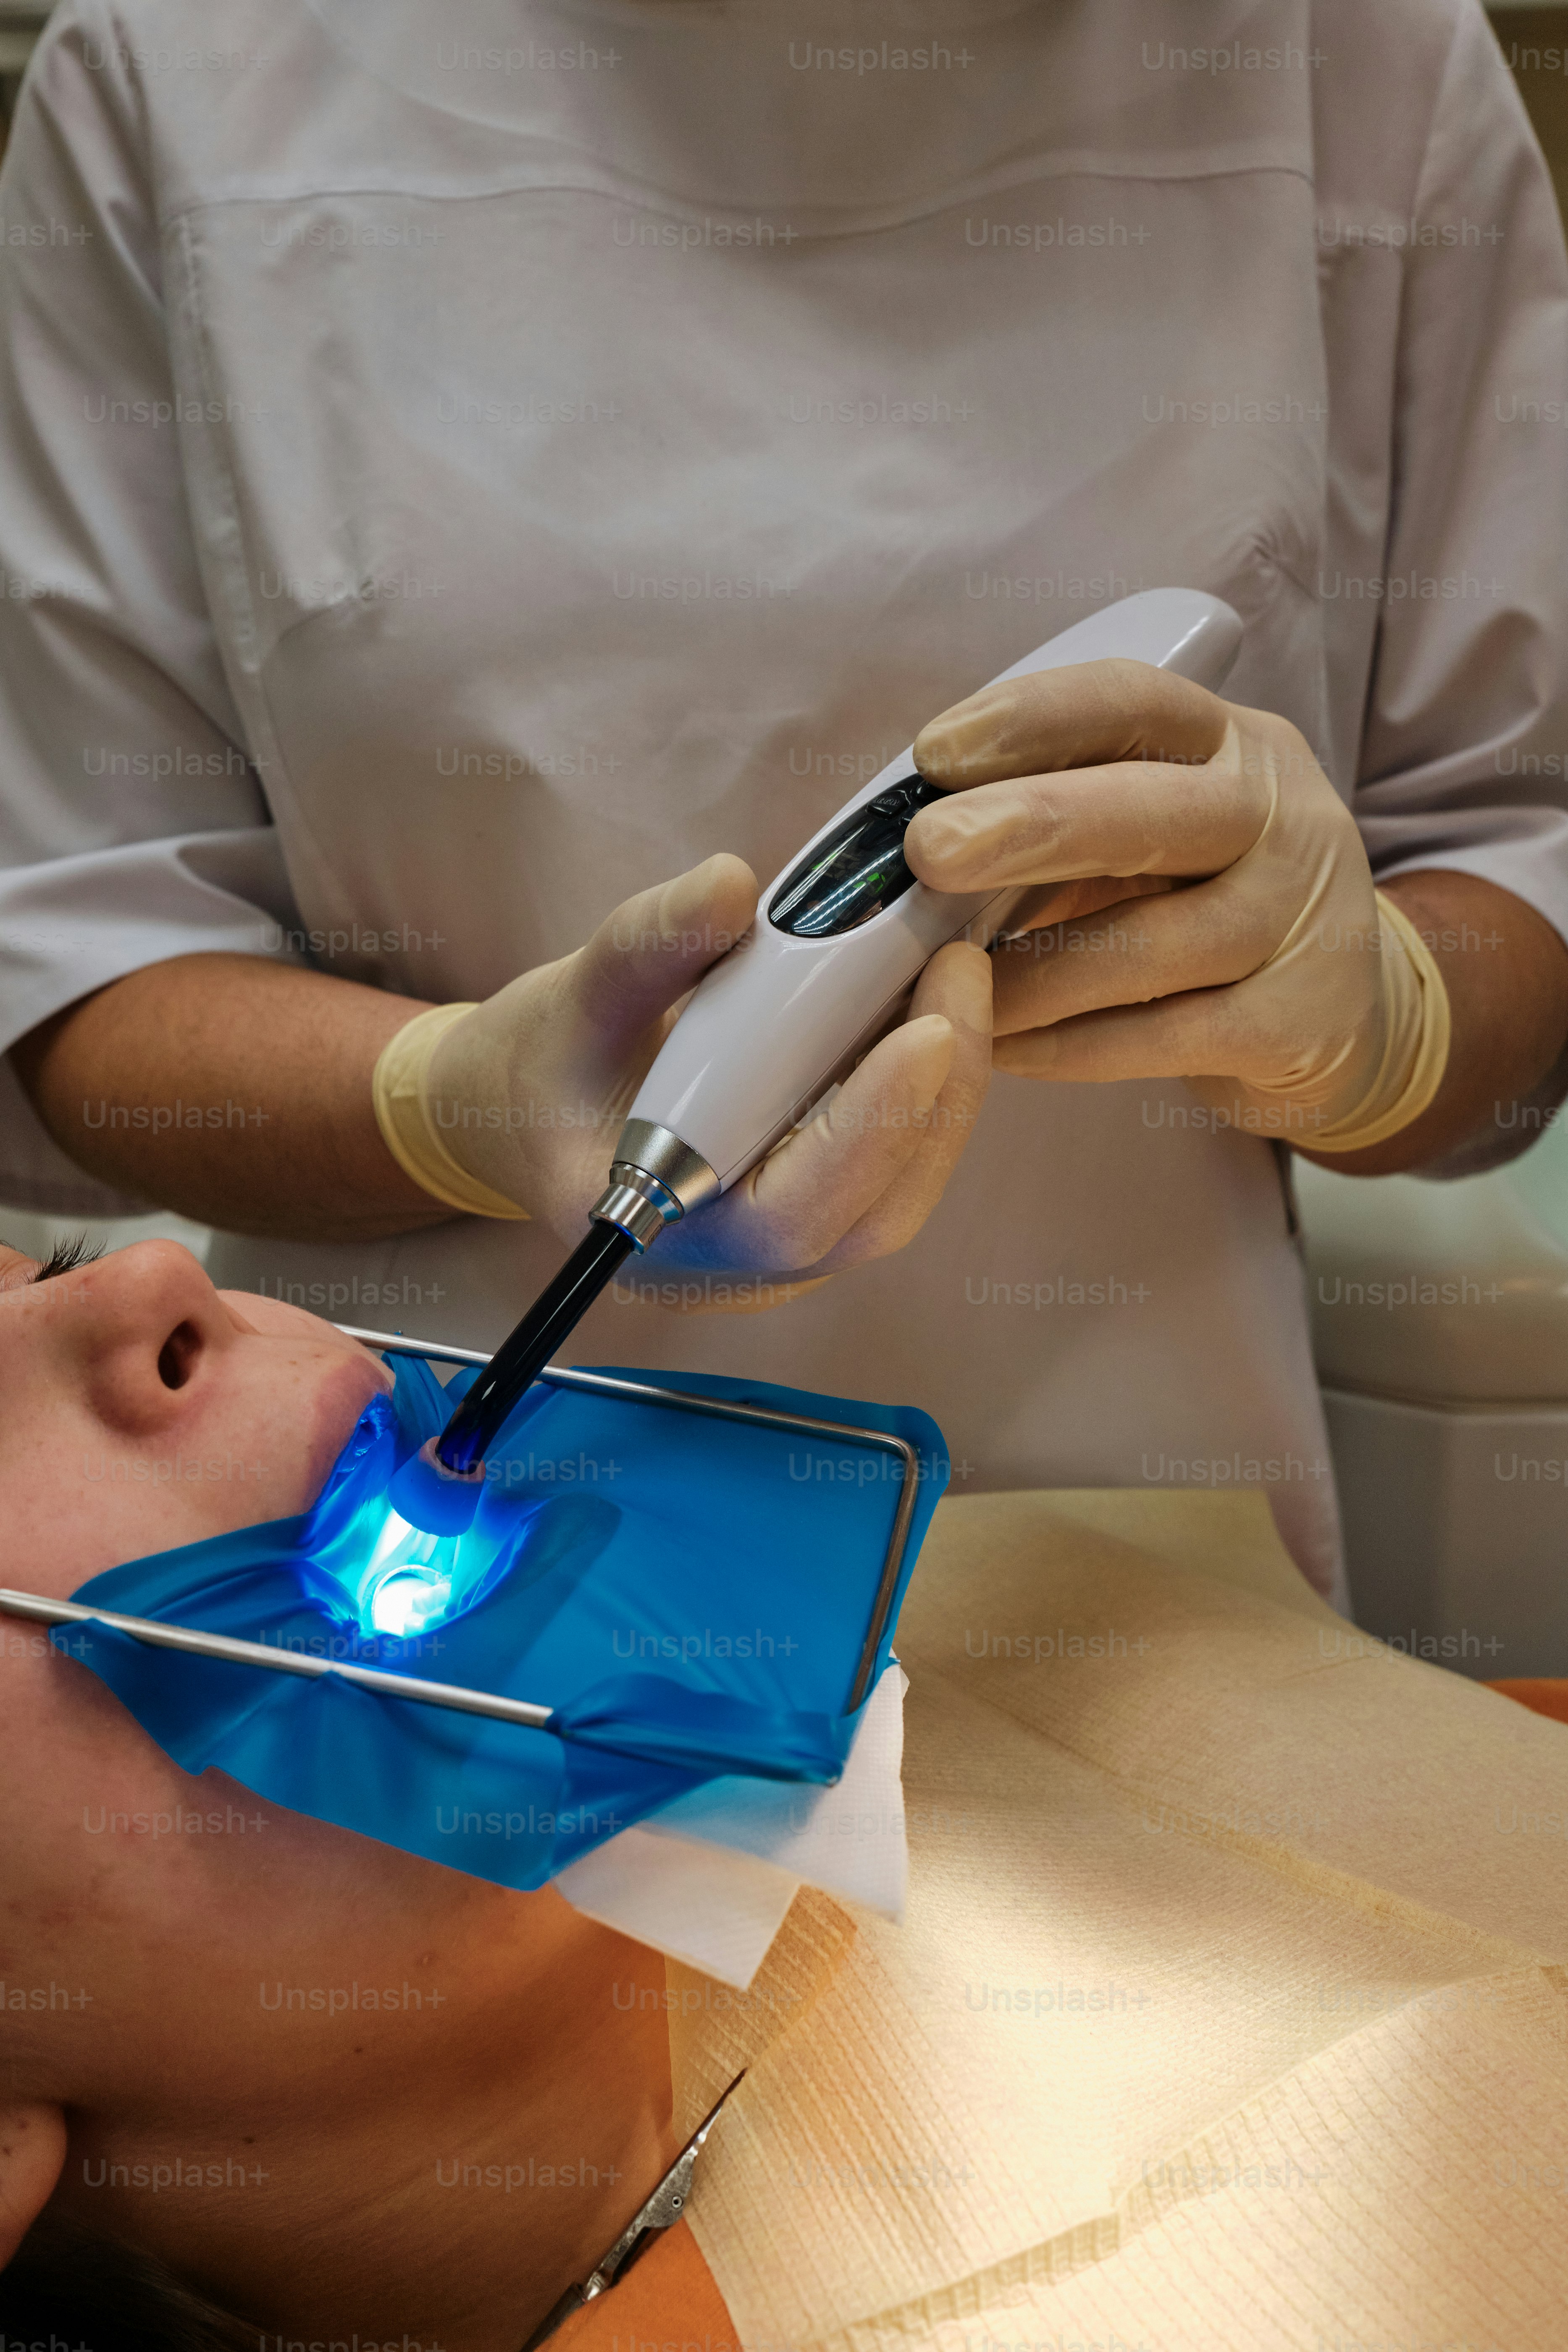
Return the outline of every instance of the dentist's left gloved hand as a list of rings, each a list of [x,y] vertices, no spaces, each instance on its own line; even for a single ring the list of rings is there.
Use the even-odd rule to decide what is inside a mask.
[[[1180,1076],[1242,1127],[1326,1153],[1363,1148],[1411,1123],[1435,1095],[1447,1055],[1448,1004],[1435,962],[1405,919],[1375,888],[1356,825],[1300,732],[1279,717],[1231,705],[1195,685],[1142,664],[1113,659],[994,685],[931,722],[914,745],[920,771],[952,794],[918,814],[906,839],[909,862],[921,880],[946,892],[1037,885],[995,954],[995,1067],[1044,1079],[1097,1081]]]
[[[615,1142],[640,1084],[688,992],[751,925],[758,893],[754,877],[737,857],[719,856],[620,906],[576,952],[522,974],[482,1003],[431,1008],[397,1034],[382,1054],[374,1078],[376,1115],[386,1144],[416,1183],[454,1208],[490,1216],[543,1219],[568,1245],[582,1238],[585,1214],[606,1183]],[[908,1018],[865,1057],[827,1111],[791,1136],[727,1193],[658,1236],[657,1266],[815,1279],[904,1246],[934,1206],[973,1126],[990,1071],[990,962],[979,950],[961,944],[942,950],[923,973]]]

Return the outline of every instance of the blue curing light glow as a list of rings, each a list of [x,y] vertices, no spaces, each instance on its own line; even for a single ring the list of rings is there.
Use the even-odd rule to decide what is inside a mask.
[[[450,1585],[448,1580],[395,1572],[376,1589],[372,1606],[372,1631],[405,1639],[422,1632],[433,1619],[445,1614],[450,1601]]]
[[[359,1580],[357,1604],[362,1632],[407,1638],[446,1620],[463,1601],[455,1599],[455,1587],[460,1593],[459,1556],[461,1537],[437,1537],[412,1527],[393,1509],[383,1506],[383,1524]]]
[[[420,1365],[421,1379],[405,1397],[401,1370],[398,1394],[405,1405],[402,1427],[392,1400],[377,1395],[366,1407],[297,1539],[297,1556],[317,1589],[331,1587],[336,1610],[355,1622],[362,1635],[409,1641],[464,1616],[492,1591],[514,1563],[543,1504],[527,1494],[506,1496],[501,1504],[476,1513],[461,1529],[435,1533],[413,1524],[397,1507],[396,1481],[423,1423],[437,1421],[448,1411],[444,1392]]]

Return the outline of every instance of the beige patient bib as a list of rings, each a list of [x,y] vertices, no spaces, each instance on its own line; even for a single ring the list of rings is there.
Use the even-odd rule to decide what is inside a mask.
[[[1005,1494],[943,1502],[924,1550],[898,1645],[910,1675],[904,1780],[913,1872],[903,1928],[803,1892],[744,2005],[672,1963],[677,2124],[695,2119],[743,2063],[752,2069],[709,2147],[691,2220],[743,2346],[984,2352],[1220,2352],[1487,2351],[1563,2340],[1568,2173],[1568,1731],[1453,1675],[1384,1650],[1327,1612],[1290,1569],[1258,1496]]]

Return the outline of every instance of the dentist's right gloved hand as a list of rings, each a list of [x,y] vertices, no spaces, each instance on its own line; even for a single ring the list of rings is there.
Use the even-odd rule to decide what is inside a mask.
[[[910,825],[905,854],[921,881],[951,893],[1032,887],[997,973],[997,1067],[1049,1081],[1094,1083],[1178,1077],[1240,1129],[1327,1156],[1360,1151],[1404,1130],[1433,1102],[1446,1068],[1452,1024],[1445,982],[1432,953],[1394,899],[1377,892],[1355,820],[1300,733],[1279,715],[1230,704],[1194,684],[1133,660],[1104,660],[994,683],[927,725],[913,747],[920,772],[948,790]]]
[[[437,1006],[409,1022],[380,1055],[374,1099],[382,1134],[404,1170],[435,1197],[474,1214],[544,1220],[569,1246],[582,1238],[587,1212],[604,1188],[620,1128],[684,996],[751,924],[758,895],[755,878],[738,858],[721,856],[620,906],[577,952],[523,974],[481,1004]],[[903,1247],[932,1211],[973,1127],[990,1073],[991,965],[978,949],[956,944],[942,950],[922,974],[908,1019],[868,1054],[824,1114],[793,1134],[723,1197],[667,1229],[656,1244],[659,1265],[815,1279]]]

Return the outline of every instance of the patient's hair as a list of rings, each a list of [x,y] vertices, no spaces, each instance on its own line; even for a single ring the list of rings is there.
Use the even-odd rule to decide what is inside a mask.
[[[69,2352],[257,2352],[258,2328],[220,2309],[186,2286],[153,2257],[46,2214],[29,2231],[10,2264],[0,2272],[0,2341],[63,2342]]]

